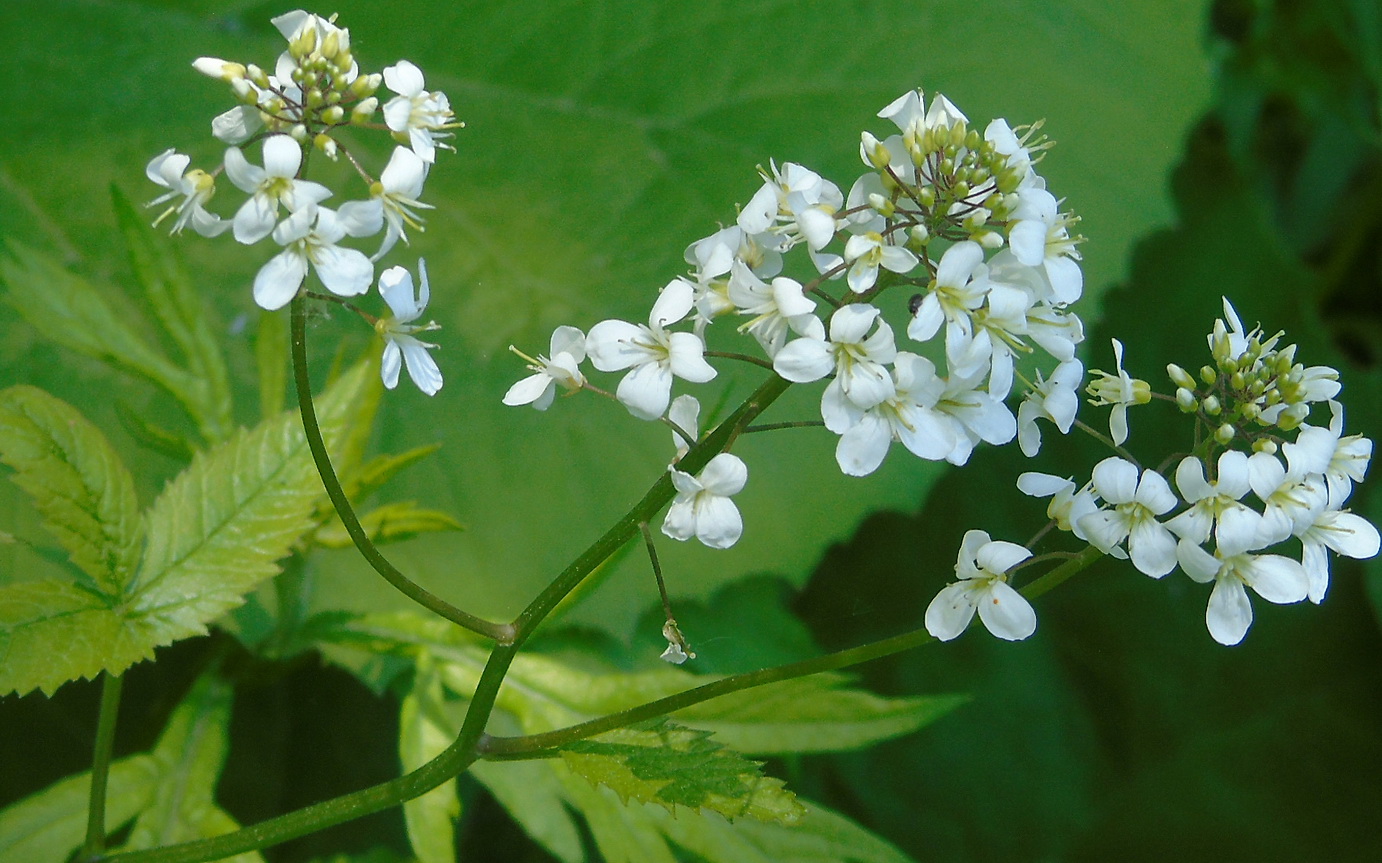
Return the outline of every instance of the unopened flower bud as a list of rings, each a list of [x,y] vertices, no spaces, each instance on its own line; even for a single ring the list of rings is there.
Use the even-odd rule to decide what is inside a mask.
[[[382,77],[376,73],[371,75],[361,75],[355,78],[350,84],[347,91],[353,96],[359,98],[371,97],[382,83]]]
[[[345,113],[344,109],[339,105],[332,105],[321,112],[320,116],[323,123],[330,125],[337,125],[344,119]]]
[[[1167,372],[1170,379],[1176,386],[1193,390],[1195,387],[1195,382],[1192,376],[1183,368],[1176,364],[1172,363],[1167,365]]]
[[[1218,376],[1217,370],[1211,366],[1205,365],[1200,370],[1200,376],[1203,383],[1210,385],[1214,384],[1217,380]]]
[[[304,144],[308,141],[309,134],[307,129],[303,124],[299,123],[294,125],[288,129],[288,134],[300,144]]]
[[[926,245],[930,240],[929,232],[925,225],[918,224],[911,227],[909,232],[911,241],[919,245]]]
[[[340,48],[340,41],[339,30],[333,30],[327,34],[321,42],[320,52],[322,56],[329,60],[334,60],[339,52]]]
[[[1204,398],[1200,404],[1205,413],[1212,416],[1219,414],[1222,409],[1221,403],[1216,396],[1211,395]]]
[[[879,171],[887,168],[891,160],[887,150],[875,136],[865,130],[862,134],[860,151],[863,161]]]
[[[359,125],[371,122],[378,108],[378,99],[375,97],[369,97],[356,104],[352,109],[349,121],[353,124]]]
[[[1196,412],[1199,406],[1195,393],[1190,388],[1182,387],[1177,389],[1175,396],[1177,405],[1182,412],[1187,413],[1192,413]]]
[[[254,64],[251,64],[246,67],[246,75],[251,82],[261,89],[267,89],[270,85],[269,76],[262,68]]]
[[[1246,384],[1246,380],[1242,372],[1243,371],[1234,371],[1229,378],[1229,385],[1236,390],[1241,390],[1245,388]]]
[[[338,155],[337,143],[333,138],[324,133],[318,133],[313,140],[313,144],[316,149],[324,153],[326,156],[334,161]]]
[[[1222,445],[1226,445],[1232,441],[1235,436],[1236,432],[1233,426],[1229,423],[1225,423],[1216,430],[1214,436],[1216,441]]]
[[[1001,247],[1004,241],[1002,235],[996,232],[989,230],[985,230],[971,235],[971,239],[978,243],[984,248],[989,249],[996,249]]]
[[[1278,451],[1278,446],[1275,442],[1268,438],[1260,438],[1253,443],[1253,450],[1256,452],[1262,452],[1271,455],[1275,455]]]
[[[203,74],[223,81],[230,82],[245,78],[246,68],[243,64],[223,60],[219,58],[201,57],[193,62],[194,68]]]
[[[289,45],[288,52],[292,58],[299,61],[311,54],[317,48],[317,32],[315,20],[309,20],[302,27],[296,38]]]

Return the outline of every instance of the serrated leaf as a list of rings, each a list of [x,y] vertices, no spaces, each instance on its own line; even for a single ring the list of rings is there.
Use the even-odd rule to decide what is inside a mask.
[[[217,337],[207,318],[203,295],[196,290],[188,273],[166,238],[156,235],[147,222],[145,213],[136,209],[117,187],[112,186],[112,198],[119,226],[126,243],[134,273],[155,318],[178,347],[189,375],[188,386],[181,390],[181,400],[206,440],[217,441],[225,438],[233,428],[231,413],[232,402],[227,372]]]
[[[67,681],[84,677],[93,678],[105,668],[117,673],[134,663],[152,657],[153,645],[139,632],[129,626],[118,610],[99,594],[67,582],[44,580],[13,584],[0,589],[0,693],[24,693],[36,688],[49,695]]]
[[[49,693],[65,680],[94,676],[103,670],[118,674],[134,662],[149,657],[155,647],[205,632],[207,623],[239,604],[255,585],[278,572],[277,562],[315,523],[316,502],[324,494],[296,413],[292,411],[235,436],[204,454],[169,484],[146,515],[147,541],[141,566],[122,599],[51,581],[15,584],[0,591],[0,693],[40,688]],[[369,421],[370,388],[378,388],[375,365],[363,362],[333,384],[317,403],[319,422],[329,444],[362,434],[351,424]]]
[[[238,823],[215,804],[214,793],[228,750],[228,735],[233,688],[212,672],[201,677],[171,715],[151,755],[157,761],[162,778],[149,805],[139,816],[122,851],[147,849],[220,835],[239,828]],[[227,859],[233,863],[263,863],[263,856],[257,852],[246,852]]]
[[[414,770],[438,755],[452,743],[455,735],[444,713],[444,691],[429,659],[420,656],[412,688],[401,702],[399,724],[399,757],[405,771]],[[405,823],[410,844],[419,863],[455,863],[455,827],[461,808],[454,778],[403,804]]]
[[[360,516],[360,524],[377,546],[401,541],[424,534],[459,531],[464,529],[463,525],[447,513],[436,510],[421,508],[412,500],[386,504],[369,511]],[[353,543],[343,524],[338,519],[334,519],[314,534],[314,541],[319,545],[329,548],[350,548]]]
[[[750,761],[710,739],[711,734],[661,720],[621,729],[560,747],[562,757],[570,769],[593,784],[611,788],[626,803],[631,800],[658,804],[675,814],[679,805],[695,811],[710,810],[732,819],[746,817],[791,825],[805,813],[803,807],[781,781],[761,774],[761,763]]]
[[[324,493],[309,452],[297,412],[289,411],[249,432],[242,432],[195,461],[166,488],[148,512],[148,543],[137,580],[136,613],[169,640],[205,632],[205,624],[241,601],[246,592],[278,571],[276,563],[311,525],[316,503]],[[334,383],[317,403],[318,421],[330,447],[346,436],[357,434],[359,402],[375,376],[373,364],[363,362]]]
[[[0,863],[32,863],[63,860],[82,843],[85,835],[91,775],[87,772],[66,778],[12,805],[0,813]],[[147,806],[153,798],[162,776],[158,762],[150,755],[140,754],[112,762],[109,770],[106,816],[107,830],[117,830]]]
[[[19,386],[0,391],[0,460],[17,471],[10,479],[29,494],[44,520],[44,525],[69,553],[74,564],[93,580],[99,591],[117,597],[127,585],[138,563],[143,532],[132,477],[100,431],[71,406],[35,387]]]
[[[123,315],[117,313],[105,299],[109,294],[69,270],[51,257],[12,239],[5,244],[10,255],[0,255],[0,280],[7,284],[9,301],[32,327],[56,343],[152,381],[185,405],[191,401],[188,395],[202,385],[193,375],[173,362],[145,340]]]

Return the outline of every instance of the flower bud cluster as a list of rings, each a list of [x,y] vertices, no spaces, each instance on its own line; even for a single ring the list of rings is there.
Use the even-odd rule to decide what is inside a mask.
[[[1057,527],[1158,580],[1178,569],[1193,581],[1213,584],[1205,616],[1213,639],[1228,646],[1242,641],[1253,619],[1248,588],[1271,603],[1322,602],[1329,584],[1330,552],[1360,559],[1374,557],[1380,549],[1377,527],[1344,507],[1354,485],[1362,481],[1374,447],[1370,439],[1345,433],[1337,371],[1323,366],[1305,367],[1295,361],[1296,346],[1278,348],[1283,333],[1264,339],[1259,327],[1247,332],[1227,299],[1224,318],[1216,321],[1207,341],[1215,364],[1201,368],[1199,378],[1174,364],[1167,371],[1177,389],[1173,401],[1182,411],[1197,416],[1194,452],[1174,461],[1173,481],[1120,455],[1096,464],[1087,484],[1036,472],[1021,475],[1017,487],[1029,495],[1051,498],[1047,512]],[[1097,403],[1114,404],[1113,435],[1119,445],[1127,439],[1126,406],[1151,401],[1149,386],[1124,373],[1122,345],[1114,341],[1117,375],[1105,374],[1089,388]],[[937,624],[932,633],[942,638],[958,636],[955,589],[946,589],[933,602]],[[1327,426],[1307,423],[1312,403],[1327,402],[1331,414]],[[1000,624],[988,627],[1003,638],[1025,637],[1030,631]]]
[[[329,19],[299,10],[272,19],[287,43],[270,75],[258,66],[203,56],[192,64],[199,72],[228,83],[240,104],[212,120],[212,135],[228,145],[222,163],[210,171],[189,168],[191,159],[170,149],[151,160],[146,172],[150,180],[167,190],[149,206],[167,205],[154,224],[174,215],[173,234],[189,226],[203,236],[213,237],[229,231],[239,243],[252,246],[269,237],[281,249],[259,269],[253,284],[254,301],[265,310],[278,310],[299,294],[310,271],[330,293],[346,298],[367,294],[375,280],[375,264],[412,230],[424,230],[419,210],[432,208],[419,200],[436,152],[457,124],[444,94],[426,91],[422,72],[406,59],[377,73],[362,73],[352,52],[350,32]],[[379,276],[379,293],[392,314],[379,318],[360,312],[386,341],[382,372],[386,386],[395,387],[401,363],[422,391],[435,395],[442,377],[428,350],[437,346],[416,340],[414,333],[436,328],[436,323],[414,324],[424,311],[429,296],[425,268],[420,272],[420,293],[415,293],[411,273],[395,266]],[[334,160],[346,147],[337,134],[350,126],[362,131],[385,131],[399,143],[377,179],[369,175],[355,157],[351,157],[367,195],[332,208],[322,203],[335,194],[329,187],[302,178],[312,147]],[[207,209],[222,174],[247,197],[229,219]],[[344,238],[365,238],[384,232],[382,242],[373,256],[342,244]],[[381,85],[396,94],[383,105],[384,123],[375,122]],[[262,166],[245,153],[252,147],[262,155]]]
[[[750,336],[767,359],[750,358],[796,384],[825,380],[819,422],[839,437],[835,455],[842,472],[859,477],[876,471],[896,441],[921,458],[964,464],[979,443],[1003,444],[1018,438],[1028,455],[1040,448],[1039,418],[1067,433],[1074,419],[1084,368],[1074,356],[1084,328],[1069,308],[1083,292],[1074,216],[1064,212],[1034,167],[1049,143],[1036,137],[1036,126],[1015,131],[1001,119],[978,131],[949,99],[937,94],[928,108],[920,91],[911,91],[878,113],[898,129],[885,139],[863,132],[859,154],[866,169],[844,194],[839,186],[804,166],[790,162],[761,168],[762,184],[727,227],[691,244],[684,255],[691,271],[671,279],[659,293],[646,324],[614,320],[599,322],[585,335],[572,326],[557,329],[549,357],[528,358],[532,375],[511,387],[503,401],[549,408],[557,390],[594,390],[580,367],[586,359],[599,372],[623,372],[614,395],[637,419],[667,419],[675,380],[704,384],[719,373],[709,360],[744,355],[707,349],[716,323],[731,317],[741,322],[726,335]],[[1016,360],[1040,349],[1057,365],[1049,378],[1019,379]],[[663,531],[681,538],[702,533],[675,519]],[[899,345],[890,317],[896,318],[912,344]],[[1023,397],[1016,415],[1006,402],[1015,390]],[[726,488],[741,486],[737,465]]]

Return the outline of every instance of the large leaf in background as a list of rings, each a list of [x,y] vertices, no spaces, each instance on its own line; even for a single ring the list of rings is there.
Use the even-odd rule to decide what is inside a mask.
[[[912,86],[947,92],[974,118],[1047,119],[1046,132],[1061,142],[1042,167],[1053,188],[1083,215],[1090,293],[1117,277],[1132,239],[1168,217],[1163,172],[1209,89],[1199,40],[1205,3],[1107,4],[1094,0],[1038,5],[1009,0],[964,8],[902,0],[783,5],[773,2],[551,4],[541,0],[501,4],[421,0],[403,6],[355,0],[336,4],[362,62],[377,68],[405,56],[417,62],[468,123],[432,174],[428,231],[412,247],[429,257],[447,386],[435,400],[397,393],[381,438],[390,450],[441,439],[447,446],[431,479],[409,478],[406,496],[457,514],[471,532],[414,543],[398,557],[435,591],[478,609],[509,615],[657,478],[668,456],[665,430],[629,420],[621,408],[588,400],[560,404],[548,414],[502,408],[498,399],[523,368],[503,350],[510,341],[540,351],[555,324],[590,325],[609,316],[643,320],[654,290],[683,269],[682,248],[730,218],[758,184],[753,168],[771,159],[802,161],[847,185],[856,173],[858,133],[888,101]],[[223,86],[188,69],[198,54],[270,63],[282,47],[262,5],[199,16],[129,4],[20,0],[0,9],[0,71],[31,83],[12,94],[0,183],[0,231],[54,247],[91,272],[107,272],[107,216],[92,204],[110,180],[139,189],[146,160],[172,145],[204,162],[221,154],[206,132],[209,118],[231,104]],[[787,455],[777,451],[781,439],[743,441],[752,476],[740,503],[749,517],[745,539],[728,553],[668,550],[668,570],[683,577],[676,589],[705,595],[717,585],[754,571],[783,571],[799,579],[813,560],[872,508],[914,507],[938,469],[898,454],[865,482],[841,477],[832,462],[833,436],[812,430],[792,432]],[[225,319],[250,309],[249,280],[270,250],[187,237],[188,249]],[[609,575],[614,586],[577,610],[577,618],[625,634],[649,593],[633,555]],[[375,608],[398,600],[363,567],[342,553],[321,606]],[[699,394],[708,406],[725,390],[742,392],[759,374],[727,373]],[[818,397],[813,391],[773,412],[774,420],[809,416]],[[74,92],[83,92],[83,111],[57,111]],[[62,63],[52,64],[48,45],[64,45]],[[363,156],[378,171],[383,151]]]
[[[478,762],[469,769],[533,839],[564,863],[586,861],[576,818],[580,816],[605,861],[637,863],[678,860],[670,846],[679,846],[712,863],[808,863],[905,863],[907,856],[850,820],[784,792],[779,781],[761,776],[753,763],[707,739],[704,732],[666,723],[651,723],[563,746],[561,757],[540,761]],[[332,655],[342,658],[342,647],[395,650],[416,658],[425,677],[439,673],[449,692],[428,686],[412,690],[399,726],[405,742],[419,733],[454,739],[468,703],[464,695],[481,653],[468,636],[450,637],[432,621],[397,614],[372,620],[323,622],[316,633],[332,642]],[[515,665],[501,694],[501,706],[489,723],[491,733],[518,734],[532,720],[544,728],[580,718],[568,704],[549,696]],[[409,821],[409,836],[421,858],[423,847],[450,846],[451,828],[443,817]],[[593,699],[609,699],[616,686],[598,685]],[[573,667],[566,672],[576,686],[589,678]],[[719,812],[750,815],[731,824]],[[639,690],[637,675],[623,674]]]
[[[221,835],[239,829],[239,824],[215,802],[215,791],[229,748],[229,731],[233,690],[229,683],[215,676],[214,672],[202,676],[172,714],[151,754],[162,775],[150,805],[137,819],[122,850],[142,850]],[[264,857],[258,852],[246,852],[225,859],[231,863],[263,863]]]
[[[286,412],[251,431],[242,431],[198,458],[165,489],[146,514],[147,543],[135,578],[111,591],[51,580],[17,583],[0,589],[0,693],[40,688],[49,693],[66,681],[107,671],[118,674],[131,664],[151,656],[154,648],[206,631],[206,625],[226,611],[241,604],[247,591],[279,571],[277,562],[316,521],[314,514],[323,492],[296,412]],[[378,390],[377,367],[366,361],[345,374],[323,395],[318,406],[320,424],[329,445],[346,443],[370,422],[371,388]]]
[[[85,835],[90,788],[90,773],[86,772],[61,780],[0,812],[0,863],[30,863],[34,861],[63,860],[80,846]],[[163,775],[158,761],[149,754],[139,754],[114,761],[110,766],[106,816],[107,829],[116,830],[146,808],[154,798]]]

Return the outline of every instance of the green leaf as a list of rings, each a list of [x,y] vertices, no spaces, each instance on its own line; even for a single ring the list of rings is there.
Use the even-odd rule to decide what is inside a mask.
[[[136,209],[118,187],[112,186],[111,192],[118,223],[128,248],[131,264],[148,306],[155,318],[178,347],[189,376],[188,385],[180,391],[183,404],[195,421],[204,438],[211,442],[223,439],[232,431],[231,406],[232,402],[227,372],[216,334],[208,320],[203,296],[195,287],[180,258],[172,249],[167,238],[156,235],[148,223],[146,213]]]
[[[25,693],[37,687],[49,695],[65,682],[83,677],[94,678],[102,669],[118,673],[134,663],[151,657],[153,645],[132,628],[109,598],[75,584],[51,580],[15,583],[0,589],[0,693]]]
[[[316,522],[317,501],[324,495],[296,412],[285,413],[202,454],[164,490],[146,515],[147,543],[138,573],[121,598],[54,581],[19,583],[0,591],[0,693],[40,688],[49,693],[64,681],[94,675],[103,670],[118,674],[134,662],[151,656],[155,647],[205,632],[207,623],[243,602],[244,594],[279,571],[277,562]],[[318,417],[328,444],[363,437],[356,423],[368,424],[378,380],[374,363],[362,363],[336,381],[317,403]]]
[[[377,489],[400,472],[439,450],[442,445],[434,443],[415,447],[405,452],[376,456],[362,466],[356,476],[352,477],[354,485],[351,490],[353,494],[368,494]]]
[[[66,778],[14,804],[0,813],[0,863],[37,863],[41,861],[61,861],[82,844],[85,834],[91,775],[87,772]],[[112,762],[109,772],[106,817],[107,830],[117,830],[150,804],[162,778],[159,762],[150,755],[140,754]]]
[[[563,790],[554,772],[554,763],[546,761],[480,762],[471,765],[470,772],[508,812],[528,835],[564,863],[581,863],[585,860],[580,832],[573,813],[566,805]]]
[[[911,859],[890,843],[846,817],[809,801],[805,803],[806,814],[792,827],[746,821],[736,826],[740,835],[759,849],[765,858],[773,863],[831,863],[845,859],[853,863],[910,863]]]
[[[128,841],[121,850],[140,850],[216,836],[239,828],[238,823],[215,804],[214,792],[226,759],[233,688],[213,672],[202,676],[172,714],[151,755],[158,763],[162,778],[151,802],[135,822]],[[263,856],[256,852],[247,852],[227,859],[235,863],[263,863]]]
[[[781,781],[761,774],[761,766],[710,740],[710,733],[687,728],[661,719],[560,746],[562,757],[571,770],[594,784],[612,788],[626,804],[631,800],[658,804],[674,814],[679,804],[694,811],[711,810],[732,819],[745,816],[763,821],[774,821],[791,825],[805,813],[803,807]]]
[[[714,732],[718,739],[740,751],[760,755],[851,750],[861,748],[910,733],[938,719],[969,700],[963,695],[886,698],[861,689],[848,688],[852,681],[848,676],[827,673],[771,684],[731,694],[678,711],[678,720]]]
[[[360,523],[372,540],[378,545],[402,541],[422,534],[458,531],[465,529],[455,518],[444,512],[422,508],[411,500],[386,504],[369,511],[360,516]],[[314,541],[318,544],[330,548],[349,548],[354,543],[338,518],[334,518],[314,535]]]
[[[445,714],[444,692],[433,665],[425,656],[419,658],[412,688],[402,701],[399,723],[399,757],[405,771],[414,770],[438,755],[453,742],[455,735]],[[409,842],[419,863],[455,863],[455,825],[461,810],[454,777],[422,795],[404,803],[403,809]]]
[[[148,543],[137,580],[136,618],[160,644],[206,631],[204,625],[225,611],[240,604],[245,593],[278,571],[276,563],[311,526],[317,502],[324,494],[295,410],[238,435],[197,459],[165,489],[148,512]],[[368,412],[362,419],[360,404],[371,385],[377,385],[377,374],[372,363],[362,363],[336,381],[316,404],[319,423],[329,446],[359,434],[357,424],[368,426]]]
[[[35,387],[19,386],[0,391],[0,460],[16,471],[11,480],[30,495],[47,528],[69,553],[74,564],[93,580],[99,591],[116,597],[122,593],[138,563],[143,531],[132,478],[103,435],[74,408]]]
[[[170,360],[135,330],[126,315],[118,314],[107,301],[109,294],[69,270],[50,256],[10,238],[6,244],[9,256],[0,255],[0,281],[6,282],[8,302],[39,332],[58,344],[149,380],[161,387],[185,406],[196,401],[191,395],[203,386],[195,375]]]

